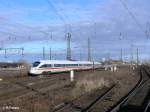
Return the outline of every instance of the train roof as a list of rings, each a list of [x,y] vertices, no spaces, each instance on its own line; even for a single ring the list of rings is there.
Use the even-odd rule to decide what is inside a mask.
[[[62,60],[41,60],[38,62],[49,64],[94,64],[92,63],[97,64],[102,64],[98,62],[86,61],[76,61]]]

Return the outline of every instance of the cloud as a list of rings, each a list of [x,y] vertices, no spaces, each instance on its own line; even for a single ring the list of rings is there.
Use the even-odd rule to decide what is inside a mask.
[[[150,11],[149,3],[150,1],[146,0],[137,0],[139,1],[134,0],[130,1],[131,0],[123,0],[127,5],[129,9],[134,15],[139,23],[142,27],[143,31],[140,29],[134,20],[125,8],[121,3],[120,0],[83,0],[81,3],[81,0],[74,1],[64,0],[66,1],[58,0],[54,0],[52,3],[58,12],[57,14],[54,9],[45,2],[42,1],[41,6],[34,1],[34,6],[31,2],[30,6],[21,4],[14,6],[14,9],[7,7],[3,7],[0,11],[0,36],[1,36],[0,40],[5,42],[6,46],[14,45],[16,44],[21,46],[22,43],[26,43],[28,44],[32,42],[34,43],[45,40],[50,40],[51,32],[53,37],[52,39],[54,43],[61,42],[66,44],[65,34],[67,31],[71,31],[72,37],[73,49],[74,53],[78,53],[81,48],[83,52],[87,47],[87,39],[89,36],[91,40],[92,52],[98,54],[105,54],[108,52],[114,54],[119,54],[120,48],[123,48],[126,52],[130,53],[131,44],[133,43],[142,50],[148,48],[144,46],[149,46],[148,41],[144,41],[146,37],[144,32],[146,27],[146,22],[149,21],[150,15],[149,11]],[[17,40],[8,41],[8,36],[16,37]],[[61,20],[59,16],[62,16],[69,25],[67,25]],[[122,40],[119,40],[119,35],[121,31],[123,36]],[[141,53],[144,55],[149,52],[147,51]],[[28,39],[30,35],[31,39]]]

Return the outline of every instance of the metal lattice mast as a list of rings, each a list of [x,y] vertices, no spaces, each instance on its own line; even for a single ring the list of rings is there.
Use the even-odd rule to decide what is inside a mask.
[[[7,49],[3,50],[5,51],[5,58],[7,58]]]
[[[88,61],[91,61],[91,47],[90,42],[90,38],[88,38]]]
[[[22,53],[21,51],[22,57],[24,57],[24,48],[21,48]]]
[[[120,54],[120,60],[123,61],[123,51],[121,47]]]
[[[82,61],[82,54],[80,49],[80,61]]]
[[[133,43],[132,41],[131,46],[131,64],[132,66],[134,62],[133,51],[133,46],[134,48]]]
[[[43,60],[45,60],[45,47],[43,47]]]
[[[49,58],[51,61],[52,58],[51,47],[49,50]]]
[[[71,42],[70,44],[71,40],[71,34],[69,32],[67,35],[67,57],[66,58],[67,60],[71,60]]]
[[[137,67],[139,63],[139,52],[137,47]]]
[[[7,58],[7,53],[9,53],[9,50],[18,50],[19,52],[17,53],[20,53],[21,50],[21,54],[23,58],[24,54],[24,48],[0,48],[0,51],[4,51],[4,57]]]

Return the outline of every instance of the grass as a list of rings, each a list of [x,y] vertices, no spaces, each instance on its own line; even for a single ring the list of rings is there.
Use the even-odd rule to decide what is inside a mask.
[[[82,87],[85,92],[89,92],[98,88],[99,89],[100,89],[105,86],[109,87],[107,86],[109,86],[109,82],[104,79],[105,78],[101,78],[97,79],[99,78],[93,78],[93,80],[91,76],[91,78],[89,77],[87,78],[81,79],[81,80],[77,82],[76,87],[78,89],[82,89]]]
[[[50,90],[44,91],[48,97],[46,98],[37,94],[28,95],[28,96],[19,97],[13,100],[13,105],[19,106],[21,112],[41,112],[48,111],[49,108],[54,106],[64,101],[67,101],[77,97],[87,92],[91,92],[97,90],[95,89],[100,89],[104,87],[108,87],[115,83],[119,81],[121,83],[120,86],[120,87],[124,87],[129,86],[132,82],[133,84],[133,75],[130,75],[130,73],[128,69],[124,69],[126,70],[121,70],[116,72],[104,71],[92,71],[94,70],[89,71],[77,72],[75,74],[75,81],[71,83],[68,85],[63,86],[63,84],[58,81],[56,84],[64,87],[60,88],[56,87],[56,88]],[[128,79],[129,77],[129,81],[124,79]],[[67,75],[68,78],[69,80],[69,76]],[[9,100],[8,102],[10,102]]]

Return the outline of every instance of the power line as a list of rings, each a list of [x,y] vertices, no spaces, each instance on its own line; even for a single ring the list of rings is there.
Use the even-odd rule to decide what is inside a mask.
[[[1,48],[0,51],[4,51],[5,56],[3,57],[7,58],[8,57],[7,54],[10,53],[11,50],[17,50],[19,54],[21,50],[21,54],[23,58],[24,54],[24,48]],[[8,51],[10,52],[7,52]]]
[[[33,32],[38,32],[39,34],[39,32],[45,35],[46,35],[50,34],[45,31],[40,30],[36,28],[26,25],[16,22],[12,22],[14,23],[10,23],[7,25],[12,26],[16,28],[16,25],[20,26],[26,29],[30,29],[35,31]],[[6,22],[10,22],[7,20],[7,21],[5,20]]]
[[[65,20],[62,16],[63,15],[60,15],[58,11],[50,0],[46,0],[46,1],[50,7],[54,10],[57,15],[58,15],[60,19],[60,21],[61,19],[66,26],[67,24]]]
[[[142,27],[142,26],[138,21],[134,15],[129,9],[127,5],[124,1],[125,0],[120,0],[121,3],[127,11],[132,18],[140,29],[145,35],[145,32]]]
[[[62,20],[65,25],[65,29],[67,29],[66,26],[67,26],[67,22],[65,20],[55,7],[53,3],[51,2],[53,1],[47,0],[46,0],[49,5],[56,13],[61,20]],[[11,23],[8,25],[19,25],[25,28],[30,29],[36,29],[34,28],[20,23],[15,22],[15,24],[11,24]],[[49,35],[49,33],[48,32],[37,29],[38,30],[33,31],[35,32],[39,32],[45,35]],[[19,37],[23,37],[24,38],[23,36],[20,36],[16,34],[12,34]],[[72,29],[70,28],[72,27],[68,26],[69,29]],[[31,36],[30,39],[27,37],[27,39],[29,39],[30,40],[31,40]],[[67,32],[66,30],[65,34]]]
[[[68,29],[68,32],[71,32],[72,33],[72,27],[71,27],[71,24],[66,21],[65,18],[69,19],[68,16],[63,13],[63,16],[59,13],[58,8],[57,9],[51,0],[46,0],[47,3],[48,3],[48,5],[53,9],[53,11],[55,11],[55,12],[58,16],[60,20],[62,21],[64,24],[65,25],[65,34],[67,32],[67,29]],[[64,17],[66,17],[64,18]],[[69,20],[68,20],[69,21]],[[68,27],[68,28],[67,27]]]
[[[25,36],[21,36],[14,33],[10,33],[2,31],[0,31],[0,33],[6,34],[9,35],[8,38],[8,40],[12,40],[14,38],[10,37],[13,36],[25,38]],[[14,40],[16,39],[15,37]]]
[[[39,28],[34,28],[30,26],[22,24],[23,23],[21,23],[10,21],[16,24],[9,23],[7,22],[11,20],[9,20],[4,18],[3,20],[5,20],[5,23],[6,21],[9,26],[12,25],[19,25],[25,28],[30,29],[36,29],[36,32],[40,32],[47,35],[48,33],[44,31],[37,29]],[[12,8],[15,9],[17,8],[13,6]],[[6,3],[2,4],[5,5],[5,4]],[[17,27],[15,26],[14,26],[15,28]],[[9,5],[10,5],[10,4],[9,3]],[[12,5],[11,4],[11,6],[12,6]]]

